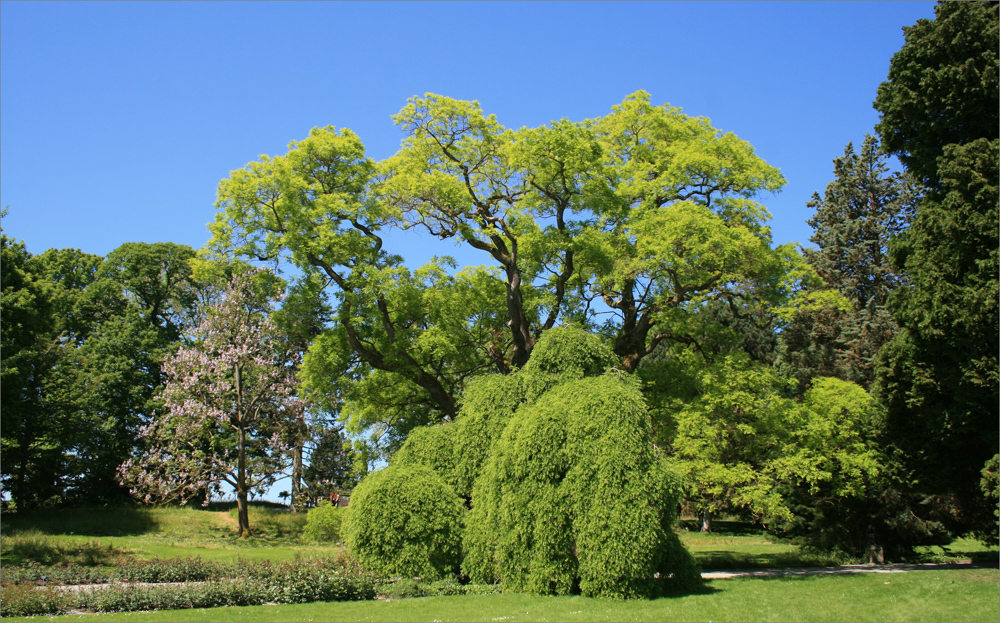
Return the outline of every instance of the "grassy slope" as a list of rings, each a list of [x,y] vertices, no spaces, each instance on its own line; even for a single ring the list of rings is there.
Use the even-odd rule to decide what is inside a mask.
[[[1000,621],[1000,601],[997,594],[1000,577],[996,570],[926,571],[892,574],[870,574],[843,576],[816,576],[774,579],[729,579],[710,582],[705,593],[650,601],[618,601],[577,597],[538,597],[523,595],[501,595],[421,598],[391,601],[331,603],[135,613],[4,619],[11,621],[341,621],[737,621]]]
[[[198,556],[206,560],[221,560],[239,557],[257,559],[285,560],[301,556],[310,556],[331,553],[338,548],[333,545],[304,544],[298,539],[305,522],[304,514],[294,515],[265,506],[251,506],[251,527],[258,536],[248,539],[239,539],[236,535],[235,510],[225,505],[205,510],[187,507],[173,508],[107,508],[77,509],[33,514],[25,517],[4,516],[2,524],[4,546],[0,559],[5,565],[22,562],[12,544],[27,538],[47,542],[51,547],[69,549],[87,544],[110,546],[144,559]]]

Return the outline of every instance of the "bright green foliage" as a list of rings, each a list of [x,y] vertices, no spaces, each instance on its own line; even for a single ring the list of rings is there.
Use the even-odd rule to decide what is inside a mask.
[[[282,157],[262,157],[220,183],[213,251],[257,261],[291,261],[311,279],[321,275],[336,295],[334,326],[315,342],[303,368],[303,381],[313,401],[337,404],[350,433],[360,436],[370,459],[390,457],[415,426],[455,419],[466,380],[484,369],[506,374],[527,366],[539,338],[558,324],[577,323],[592,331],[596,322],[595,304],[610,307],[614,314],[604,327],[621,368],[630,371],[661,342],[693,343],[709,317],[694,318],[708,301],[722,301],[734,308],[750,307],[765,321],[801,287],[798,279],[788,280],[790,249],[771,249],[767,209],[756,200],[760,194],[777,191],[785,182],[778,171],[756,156],[751,145],[673,107],[652,105],[648,94],[639,90],[602,118],[575,122],[561,119],[542,127],[510,130],[476,103],[430,94],[413,98],[393,119],[407,135],[399,152],[377,165],[366,159],[359,139],[349,131],[319,127]],[[484,254],[492,265],[448,275],[450,264],[442,258],[412,273],[383,249],[383,232],[391,227],[423,229],[435,237],[465,244]]]
[[[811,496],[819,495],[821,486],[829,497],[851,497],[863,494],[865,483],[875,481],[880,475],[880,457],[873,442],[882,425],[882,413],[875,401],[858,385],[833,378],[821,377],[814,380],[812,388],[805,393],[801,409],[794,410],[790,445],[776,466],[776,476],[785,481],[795,479],[807,485]]]
[[[465,509],[460,499],[444,481],[429,468],[419,465],[391,466],[369,474],[354,491],[341,529],[347,549],[367,568],[377,574],[392,577],[418,577],[428,580],[436,580],[458,572],[461,561],[461,532]]]
[[[418,545],[427,518],[416,519],[414,532],[403,519],[387,520],[412,512],[414,494],[401,483],[427,482],[425,495],[466,502],[471,508],[464,537],[462,570],[476,581],[491,583],[501,579],[504,590],[564,594],[579,591],[584,594],[623,597],[654,596],[666,587],[688,586],[699,579],[692,562],[672,531],[679,486],[653,450],[647,406],[634,379],[612,368],[617,358],[602,339],[574,326],[560,326],[542,334],[526,367],[512,375],[485,375],[470,383],[456,422],[415,429],[385,470],[369,475],[356,490],[350,507],[351,531],[379,536],[378,543],[390,543],[371,557],[379,567],[401,575],[414,574],[417,562],[391,568],[393,557],[420,562],[430,555]],[[379,497],[366,498],[368,487],[377,487]],[[348,547],[375,548],[370,542],[352,546],[348,535]],[[389,511],[376,515],[375,504]]]
[[[888,540],[890,528],[885,524],[886,512],[880,512],[880,498],[887,482],[888,458],[884,453],[878,439],[883,425],[883,412],[877,403],[858,385],[830,377],[817,377],[799,405],[790,411],[790,429],[782,454],[768,467],[793,516],[777,522],[773,528],[786,536],[800,536],[810,545],[826,551],[839,549],[853,556],[861,556],[868,544],[868,526],[876,526],[881,544]]]
[[[472,379],[463,393],[460,415],[456,422],[454,458],[456,468],[454,474],[456,492],[464,498],[471,498],[475,481],[481,473],[490,455],[493,445],[501,436],[515,412],[525,402],[524,382],[521,374],[507,375],[491,374]],[[549,331],[542,339],[553,333]],[[536,355],[541,349],[536,349]]]
[[[679,473],[685,477],[689,498],[701,514],[709,516],[722,511],[751,513],[759,517],[790,517],[779,493],[772,488],[771,463],[781,456],[791,428],[789,418],[795,407],[793,402],[780,394],[788,382],[776,375],[768,368],[752,364],[744,353],[735,353],[689,374],[695,395],[686,401],[675,401],[673,414],[675,429],[669,453]]]
[[[391,464],[398,467],[409,466],[422,466],[429,467],[451,487],[456,490],[458,472],[455,462],[455,456],[457,447],[456,438],[458,426],[452,422],[433,426],[420,427],[413,430],[402,447],[391,459]]]
[[[813,295],[839,294],[845,305],[829,304],[801,308],[792,316],[792,322],[781,331],[777,367],[800,381],[800,389],[805,389],[814,376],[833,376],[868,387],[873,377],[872,362],[880,347],[896,333],[897,326],[886,305],[891,292],[907,283],[905,276],[891,266],[889,259],[889,241],[910,225],[918,195],[916,185],[904,174],[890,172],[876,139],[868,135],[858,154],[849,143],[843,156],[834,160],[835,180],[828,184],[822,198],[817,192],[807,206],[817,210],[808,223],[815,229],[811,239],[819,248],[805,249],[805,258],[823,280],[822,288],[812,291]]]
[[[568,594],[577,589],[587,596],[648,597],[657,594],[656,573],[688,576],[693,568],[671,529],[677,500],[673,482],[654,453],[649,437],[649,417],[638,388],[614,374],[564,382],[515,414],[476,485],[465,544],[467,552],[463,568],[474,581],[489,582],[502,578],[504,590],[549,594]]]
[[[694,569],[671,529],[677,498],[671,478],[653,452],[649,436],[649,418],[638,388],[615,373],[562,383],[518,411],[495,446],[493,454],[475,488],[465,544],[467,553],[463,569],[474,581],[489,582],[502,578],[504,590],[549,594],[568,594],[577,589],[587,596],[648,597],[657,594],[656,574],[676,573],[687,578]]]
[[[302,534],[303,541],[310,542],[334,542],[339,541],[341,537],[343,517],[346,512],[345,508],[335,506],[328,500],[321,500],[316,506],[308,511],[306,515],[306,525]]]
[[[602,338],[571,325],[565,325],[551,331],[540,340],[532,357],[523,369],[521,375],[526,400],[533,401],[550,388],[564,382],[603,374],[619,363],[618,359],[612,349]]]
[[[474,268],[452,276],[447,271],[455,265],[448,259],[435,260],[414,272],[402,265],[402,259],[383,250],[382,231],[399,220],[399,207],[369,198],[369,187],[375,167],[357,136],[347,129],[314,128],[307,139],[291,143],[288,154],[273,158],[264,156],[220,182],[212,248],[218,254],[271,262],[290,261],[304,274],[304,281],[329,283],[335,295],[334,324],[315,343],[303,366],[303,380],[313,400],[347,405],[343,412],[350,433],[374,435],[371,446],[388,457],[413,426],[456,416],[455,396],[464,376],[485,365],[495,333],[502,330],[490,276]]]
[[[906,30],[906,44],[892,59],[888,81],[881,85],[875,105],[883,116],[877,128],[887,150],[895,154],[928,189],[910,228],[891,245],[892,263],[909,275],[912,286],[896,291],[889,305],[902,331],[881,351],[874,390],[887,409],[888,439],[904,452],[916,492],[955,495],[968,528],[993,525],[992,511],[981,507],[980,470],[1000,444],[1000,368],[997,355],[1000,348],[1000,242],[997,225],[1000,220],[1000,119],[1000,88],[997,81],[1000,56],[1000,22],[997,3],[945,2],[936,6],[936,20],[922,20]]]

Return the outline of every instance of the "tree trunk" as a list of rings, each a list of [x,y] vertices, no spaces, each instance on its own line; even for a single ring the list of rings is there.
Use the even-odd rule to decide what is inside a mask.
[[[239,532],[239,537],[247,537],[251,536],[248,513],[248,493],[246,480],[245,437],[245,430],[241,428],[239,432],[238,465],[236,494],[237,493],[238,518]]]
[[[297,513],[300,509],[301,503],[300,499],[302,494],[301,487],[303,467],[303,452],[304,440],[300,439],[296,444],[293,454],[293,461],[290,509],[293,513]]]
[[[705,533],[712,532],[712,523],[713,517],[711,511],[704,511],[701,517],[701,532]]]
[[[243,414],[242,369],[240,365],[236,365],[235,372],[237,399],[238,447],[237,487],[236,487],[238,511],[239,537],[251,537],[248,514],[246,462],[246,431]]]

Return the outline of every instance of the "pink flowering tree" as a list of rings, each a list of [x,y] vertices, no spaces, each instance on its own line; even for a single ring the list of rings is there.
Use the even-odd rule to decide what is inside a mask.
[[[131,488],[132,494],[150,503],[186,502],[197,497],[220,492],[224,483],[229,483],[237,495],[240,536],[249,536],[248,493],[265,490],[284,472],[299,435],[305,430],[305,404],[296,395],[295,358],[269,317],[271,301],[260,295],[250,276],[236,276],[230,284],[224,297],[211,309],[195,332],[194,347],[183,348],[165,362],[164,414],[147,425],[140,434],[147,450],[119,466],[121,481]]]

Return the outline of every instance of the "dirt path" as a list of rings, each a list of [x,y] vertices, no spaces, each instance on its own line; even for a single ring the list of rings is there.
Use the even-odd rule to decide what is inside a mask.
[[[913,571],[949,570],[960,569],[998,569],[998,564],[964,562],[960,563],[886,564],[882,565],[845,565],[834,567],[804,568],[780,568],[745,570],[729,570],[707,571],[702,572],[702,579],[723,579],[741,577],[774,577],[820,575],[840,575],[862,573],[899,573]]]

